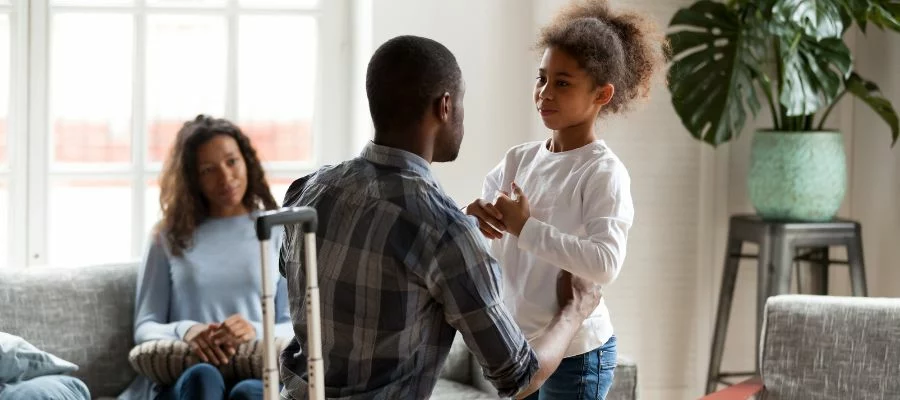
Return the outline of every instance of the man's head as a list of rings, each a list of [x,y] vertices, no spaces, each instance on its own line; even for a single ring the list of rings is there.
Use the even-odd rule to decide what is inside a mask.
[[[368,65],[366,80],[366,89],[370,111],[375,129],[375,141],[381,143],[401,143],[405,141],[417,141],[424,152],[429,152],[433,162],[447,162],[455,160],[458,154],[463,135],[463,104],[464,86],[459,66],[454,56],[445,46],[431,39],[413,36],[399,36],[386,42],[376,50]]]

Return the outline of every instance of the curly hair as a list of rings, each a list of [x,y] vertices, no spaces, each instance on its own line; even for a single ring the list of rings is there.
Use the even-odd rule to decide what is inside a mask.
[[[550,47],[559,49],[576,59],[580,66],[585,69],[598,86],[610,83],[615,87],[615,95],[600,113],[620,113],[628,111],[635,101],[648,99],[654,76],[664,67],[669,56],[669,48],[664,34],[651,19],[634,12],[620,13],[612,10],[607,0],[578,0],[571,3],[557,14],[553,21],[541,30],[536,47],[542,51]]]
[[[267,210],[278,208],[272,195],[259,159],[247,136],[234,124],[224,119],[217,119],[204,115],[198,115],[194,120],[186,122],[178,132],[173,146],[164,164],[160,182],[160,204],[164,218],[157,226],[158,231],[164,230],[166,239],[173,255],[179,256],[192,246],[193,230],[209,216],[209,202],[202,193],[199,181],[197,161],[199,147],[215,136],[222,135],[232,137],[237,143],[246,165],[247,173],[247,190],[241,202],[249,210],[256,210],[261,207]]]

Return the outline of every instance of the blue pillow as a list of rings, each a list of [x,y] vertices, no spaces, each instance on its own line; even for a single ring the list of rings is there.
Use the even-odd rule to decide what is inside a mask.
[[[78,366],[48,353],[40,350],[22,338],[18,336],[0,332],[0,383],[11,383],[23,380],[27,380],[38,376],[62,374],[78,370]]]

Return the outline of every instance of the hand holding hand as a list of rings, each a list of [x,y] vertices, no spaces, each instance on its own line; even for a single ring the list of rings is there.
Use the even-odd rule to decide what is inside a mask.
[[[501,192],[493,205],[498,209],[502,216],[501,222],[505,225],[507,231],[517,236],[520,234],[527,220],[531,217],[528,199],[519,186],[513,181],[512,187],[515,199],[511,198],[508,193]]]

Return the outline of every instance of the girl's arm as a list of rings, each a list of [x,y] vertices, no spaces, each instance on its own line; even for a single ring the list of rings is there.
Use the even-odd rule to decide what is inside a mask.
[[[627,235],[633,221],[634,213],[630,189],[630,179],[622,164],[614,163],[612,168],[604,169],[593,174],[583,194],[582,216],[587,236],[581,237],[560,232],[556,227],[531,217],[527,219],[518,234],[518,247],[533,254],[537,257],[583,278],[588,279],[602,285],[609,284],[617,277],[626,255]]]
[[[503,180],[502,172],[505,167],[505,158],[487,174],[484,180],[481,199],[491,202],[495,199],[500,190],[501,184]]]

